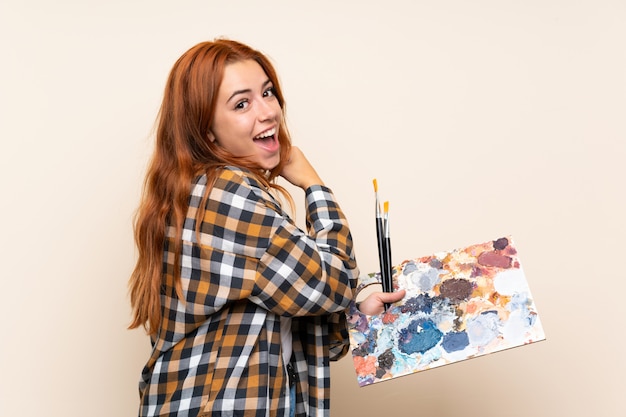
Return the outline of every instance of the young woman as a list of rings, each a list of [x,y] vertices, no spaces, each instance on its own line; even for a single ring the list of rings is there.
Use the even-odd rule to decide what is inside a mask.
[[[129,282],[133,317],[130,328],[145,327],[154,347],[140,379],[140,416],[312,416],[329,415],[329,361],[343,357],[348,348],[344,310],[353,299],[352,285],[358,273],[348,224],[333,195],[300,150],[292,145],[284,118],[285,103],[274,67],[263,54],[238,42],[223,39],[198,44],[182,55],[170,71],[159,116],[155,150],[147,175],[135,226],[138,261]],[[279,175],[305,191],[307,232],[299,229],[282,207],[280,195],[293,205],[290,195],[274,181]],[[401,293],[375,293],[361,304],[362,311],[372,314],[382,311],[383,303],[400,300]]]

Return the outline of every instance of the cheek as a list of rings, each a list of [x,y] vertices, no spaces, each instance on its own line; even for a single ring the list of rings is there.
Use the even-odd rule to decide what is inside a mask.
[[[217,142],[222,146],[228,148],[236,144],[237,141],[243,137],[249,136],[249,128],[246,122],[240,118],[226,118],[222,117],[216,119],[213,124],[212,131]]]
[[[279,121],[282,120],[283,116],[283,111],[278,102],[277,100],[275,103],[275,107],[277,115],[277,118]]]

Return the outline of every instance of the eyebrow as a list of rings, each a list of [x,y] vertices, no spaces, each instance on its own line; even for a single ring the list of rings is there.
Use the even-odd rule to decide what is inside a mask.
[[[227,103],[228,103],[236,96],[242,94],[250,93],[253,90],[249,89],[244,89],[242,90],[237,90],[230,96],[226,102]],[[273,82],[269,79],[268,79],[262,84],[262,88],[265,88],[267,85],[272,83]]]

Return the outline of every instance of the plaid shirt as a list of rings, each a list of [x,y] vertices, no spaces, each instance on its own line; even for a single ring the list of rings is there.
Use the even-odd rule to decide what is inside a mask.
[[[169,227],[164,252],[164,283],[162,290],[163,321],[157,336],[152,339],[153,351],[142,373],[140,384],[140,416],[285,416],[288,408],[288,383],[281,351],[280,316],[292,317],[293,355],[297,381],[297,416],[329,416],[329,360],[338,359],[347,352],[349,343],[343,311],[351,302],[353,285],[358,275],[348,225],[330,190],[322,186],[313,186],[306,190],[307,224],[308,233],[301,231],[281,208],[279,204],[251,174],[238,168],[228,167],[221,171],[204,207],[199,207],[206,188],[206,176],[197,177],[192,187],[189,208],[182,232],[181,279],[185,301],[179,300],[175,292],[173,276],[174,254],[168,249],[174,237],[174,227]],[[198,235],[195,231],[197,210],[204,210]]]

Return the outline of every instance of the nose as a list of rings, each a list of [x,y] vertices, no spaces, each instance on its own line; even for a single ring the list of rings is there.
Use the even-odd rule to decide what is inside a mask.
[[[263,121],[272,120],[276,118],[278,112],[280,112],[280,108],[276,101],[270,101],[263,99],[259,101],[260,105],[257,107],[258,112],[257,113],[259,121]]]

